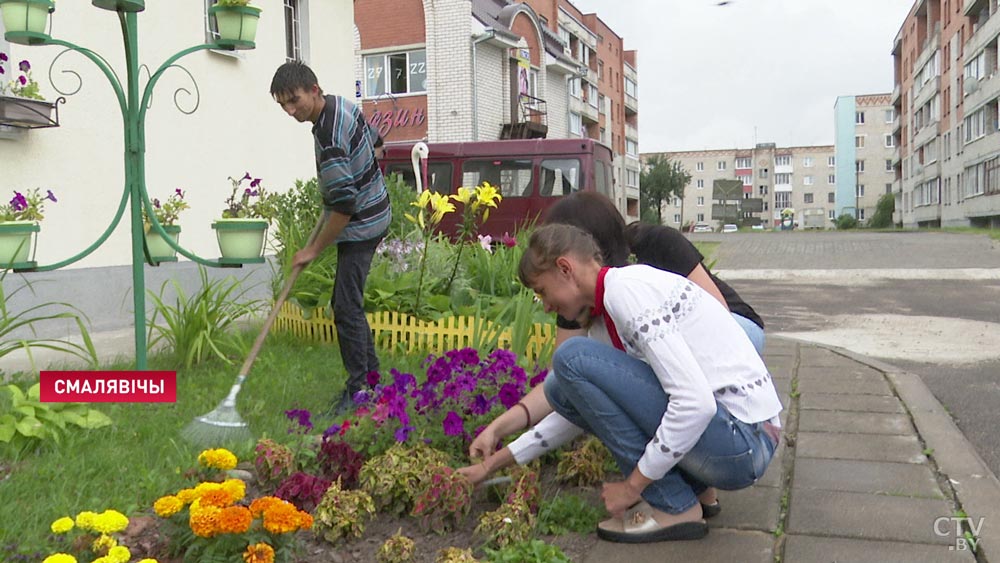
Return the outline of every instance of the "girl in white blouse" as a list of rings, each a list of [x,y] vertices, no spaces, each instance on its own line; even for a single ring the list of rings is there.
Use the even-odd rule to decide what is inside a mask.
[[[588,326],[588,337],[572,337],[561,345],[553,356],[552,369],[544,384],[533,389],[522,401],[493,421],[472,443],[469,454],[484,461],[460,470],[475,483],[512,462],[525,463],[584,431],[595,434],[611,452],[626,480],[604,484],[602,498],[613,517],[599,525],[598,535],[606,540],[632,543],[701,538],[708,532],[698,497],[710,487],[731,490],[747,487],[763,475],[777,446],[781,405],[767,370],[744,331],[720,303],[687,278],[643,265],[614,268],[602,268],[599,248],[590,235],[575,226],[553,224],[537,228],[520,263],[520,281],[536,292],[547,310]],[[500,439],[541,419],[537,426],[500,451],[493,451]]]

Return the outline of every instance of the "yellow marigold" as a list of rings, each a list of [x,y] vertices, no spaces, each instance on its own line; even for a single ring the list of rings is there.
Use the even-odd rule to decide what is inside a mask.
[[[212,506],[206,506],[196,509],[192,508],[189,520],[189,525],[193,533],[198,536],[208,538],[212,537],[218,532],[218,519],[222,509]]]
[[[253,521],[253,517],[247,507],[239,506],[231,506],[222,509],[219,515],[218,522],[218,531],[221,533],[240,534],[248,531]]]
[[[128,518],[118,511],[109,509],[96,516],[92,528],[95,531],[108,534],[119,532],[125,530],[128,526],[129,522]]]
[[[214,506],[220,508],[224,508],[233,504],[234,500],[232,496],[226,491],[220,488],[216,490],[207,491],[198,499],[201,506]]]
[[[140,563],[159,563],[156,559],[150,558],[146,558],[139,561],[137,562]]]
[[[194,495],[195,499],[199,499],[205,494],[209,492],[214,491],[221,490],[223,484],[212,482],[202,482],[197,485],[194,489]]]
[[[232,497],[234,502],[241,500],[245,497],[246,486],[245,482],[239,479],[228,479],[221,484],[222,489],[229,493]]]
[[[77,563],[77,559],[73,556],[68,554],[62,553],[58,553],[49,556],[44,559],[42,563]]]
[[[103,556],[96,559],[91,563],[115,563],[115,561],[109,557],[107,556]]]
[[[107,554],[109,550],[118,545],[118,541],[109,535],[103,533],[92,542],[91,548],[94,553],[101,554]]]
[[[272,496],[266,496],[253,500],[250,506],[250,511],[255,518],[260,516],[272,506],[284,502],[283,500]]]
[[[211,449],[203,451],[198,457],[198,463],[206,467],[227,471],[236,467],[238,461],[235,455],[228,450],[219,448],[221,449]]]
[[[165,518],[169,518],[183,509],[185,504],[178,496],[168,495],[155,500],[153,507],[155,512],[159,516]]]
[[[187,488],[180,491],[175,496],[180,499],[185,505],[191,503],[197,498],[197,494],[195,489],[191,488]]]
[[[50,528],[53,533],[58,534],[62,534],[66,533],[71,530],[75,526],[73,519],[67,517],[63,517],[56,520],[51,524]]]
[[[259,543],[248,546],[243,555],[244,563],[273,563],[275,555],[274,549],[269,545],[265,543]]]
[[[300,522],[298,509],[290,503],[285,502],[282,504],[275,504],[263,513],[263,526],[265,530],[273,534],[280,534],[293,532],[297,530]]]
[[[119,545],[119,546],[114,547],[108,552],[107,557],[114,563],[127,563],[131,559],[131,555],[130,551],[127,547]]]
[[[94,523],[98,515],[91,511],[82,511],[76,517],[75,522],[77,527],[87,531],[94,531]]]

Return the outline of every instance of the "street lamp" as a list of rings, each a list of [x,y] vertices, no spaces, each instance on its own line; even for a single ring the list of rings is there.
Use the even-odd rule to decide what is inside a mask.
[[[145,328],[145,295],[144,264],[147,260],[144,237],[143,208],[147,213],[151,227],[172,247],[184,256],[200,264],[213,267],[232,266],[217,259],[206,259],[187,251],[170,238],[156,218],[145,186],[145,116],[153,89],[165,71],[183,57],[195,52],[211,49],[226,50],[253,48],[259,9],[246,6],[213,6],[212,11],[220,25],[220,37],[215,41],[187,48],[169,57],[151,74],[140,94],[139,78],[137,14],[145,9],[145,0],[91,0],[95,7],[115,12],[121,25],[126,69],[123,84],[105,59],[90,49],[50,36],[46,31],[49,16],[56,11],[53,0],[0,0],[0,7],[6,31],[5,36],[8,42],[37,46],[57,45],[81,54],[95,64],[103,73],[112,87],[120,107],[123,122],[125,179],[123,193],[117,210],[109,226],[91,245],[76,255],[57,263],[32,267],[27,271],[49,271],[58,269],[83,259],[103,244],[120,223],[128,203],[131,228],[133,295],[136,368],[142,370],[147,368],[147,348]]]

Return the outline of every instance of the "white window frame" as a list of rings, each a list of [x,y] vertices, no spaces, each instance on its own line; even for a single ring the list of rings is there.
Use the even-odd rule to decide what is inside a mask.
[[[696,182],[696,187],[699,189],[703,189],[704,187],[704,180],[702,179],[697,179]]]
[[[697,162],[696,165],[696,171],[704,171],[704,163],[702,162]]]
[[[809,168],[813,167],[813,158],[811,157],[804,157],[802,160],[802,164],[804,168]]]
[[[777,185],[790,185],[792,182],[792,173],[776,173],[774,179],[775,177],[774,183]]]
[[[803,185],[813,185],[813,180],[814,182],[813,176],[809,175],[807,175],[803,177]]]
[[[791,157],[792,156],[788,155],[775,156],[775,166],[791,166]]]
[[[886,134],[884,138],[884,147],[887,148],[894,148],[895,146],[894,142],[894,138],[892,134]]]
[[[855,138],[855,148],[865,148],[866,140],[866,136],[868,135],[856,135]]]
[[[303,39],[303,31],[309,27],[304,24],[306,13],[306,0],[283,0],[285,28],[286,55],[286,62],[297,60],[305,62],[306,58],[304,48],[307,43]]]
[[[626,147],[626,154],[634,157],[638,157],[639,152],[638,146],[638,142],[631,139],[626,139],[625,145]]]
[[[725,171],[727,168],[727,162],[725,161],[717,161],[717,171]]]
[[[410,78],[413,73],[414,65],[423,64],[423,73],[425,77],[427,72],[426,57],[426,49],[420,48],[401,51],[396,51],[366,54],[362,54],[363,74],[363,90],[365,99],[375,99],[388,96],[397,97],[412,95],[426,95],[426,88],[420,89],[414,89],[410,83]],[[407,73],[406,80],[407,84],[405,92],[390,92],[391,86],[389,79],[390,57],[406,55],[406,63]],[[377,93],[370,90],[370,76],[369,61],[377,58],[382,58],[382,76],[375,78],[382,81],[383,92]],[[410,58],[413,53],[423,53],[423,63],[411,63]]]
[[[835,167],[836,165],[836,157],[834,156],[828,156],[828,167]]]
[[[736,159],[736,163],[735,167],[738,169],[748,169],[752,168],[752,158],[748,157],[741,157]]]
[[[858,124],[864,124],[865,122],[865,112],[863,111],[856,111],[855,116],[855,123]]]
[[[698,196],[696,200],[696,205],[699,207],[703,207],[705,203],[705,199],[704,196]]]
[[[569,114],[568,126],[570,135],[584,137],[583,130],[582,115],[571,111]]]
[[[836,183],[836,175],[834,174],[829,174],[828,177],[828,184],[831,185],[835,185]]]

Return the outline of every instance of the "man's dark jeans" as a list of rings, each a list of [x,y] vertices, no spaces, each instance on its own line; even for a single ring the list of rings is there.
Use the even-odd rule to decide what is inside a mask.
[[[333,295],[331,301],[342,360],[348,375],[346,390],[352,394],[366,387],[366,373],[379,370],[379,361],[374,348],[372,333],[363,309],[365,285],[375,251],[383,237],[379,237],[370,241],[347,242],[337,243],[338,255]]]

